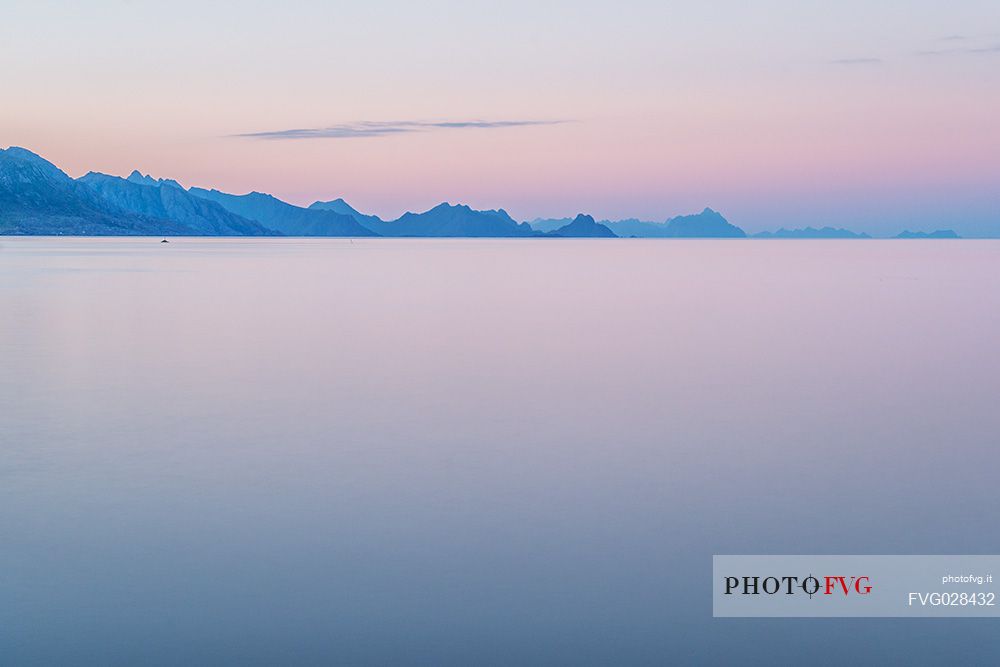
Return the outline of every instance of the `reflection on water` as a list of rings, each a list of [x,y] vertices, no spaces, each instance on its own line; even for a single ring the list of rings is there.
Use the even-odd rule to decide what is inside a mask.
[[[328,664],[717,663],[982,661],[1000,655],[996,626],[989,621],[711,619],[712,553],[999,553],[996,525],[1000,421],[1000,243],[958,241],[306,240],[6,239],[0,243],[0,653],[10,664]]]

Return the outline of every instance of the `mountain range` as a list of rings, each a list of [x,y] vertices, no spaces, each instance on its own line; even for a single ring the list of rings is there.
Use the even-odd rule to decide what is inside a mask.
[[[656,238],[744,238],[747,234],[741,229],[731,224],[720,214],[710,208],[705,208],[701,213],[672,217],[663,222],[649,222],[636,219],[628,219],[616,221],[603,220],[598,223],[616,236],[625,237]],[[539,219],[531,220],[531,225],[534,229],[548,233],[564,229],[575,221],[568,218],[560,219]]]
[[[956,239],[961,238],[957,233],[949,229],[944,229],[931,232],[915,232],[906,230],[897,235],[895,238],[900,239]]]
[[[752,238],[773,239],[870,239],[870,235],[863,233],[856,233],[846,229],[827,227],[819,228],[819,229],[811,227],[789,230],[790,229],[781,228],[774,232],[767,231],[754,234]]]
[[[132,214],[156,220],[167,220],[184,226],[194,234],[210,236],[260,236],[275,235],[274,231],[256,222],[232,213],[218,204],[192,194],[165,181],[149,183],[148,177],[136,177],[136,171],[128,179],[91,172],[76,181],[91,188],[107,205]]]
[[[449,203],[442,203],[426,212],[420,213],[407,212],[395,221],[365,222],[375,231],[382,236],[405,237],[529,237],[536,234],[529,224],[516,222],[503,210],[475,210],[466,205],[453,205]]]
[[[328,210],[353,217],[357,222],[370,228],[383,222],[379,217],[374,215],[364,214],[356,210],[341,198],[326,202],[320,201],[316,201],[307,208],[317,210]]]
[[[92,187],[72,179],[48,161],[24,149],[12,147],[0,152],[0,234],[89,235],[134,235],[187,234],[196,232],[182,224],[171,220],[146,217],[119,208],[107,201]]]
[[[218,191],[192,187],[188,192],[195,197],[213,202],[231,213],[256,222],[263,226],[289,236],[352,237],[378,236],[377,233],[362,225],[352,216],[329,210],[308,209],[291,205],[268,194],[254,192],[244,195],[233,195]]]
[[[542,237],[745,238],[747,234],[710,207],[696,214],[677,216],[658,223],[631,219],[599,222],[584,213],[573,218],[537,219],[529,223],[515,221],[505,210],[477,210],[463,204],[443,203],[423,213],[409,212],[392,221],[354,210],[345,200],[317,201],[306,208],[290,204],[268,194],[256,192],[240,195],[196,187],[185,188],[174,179],[159,179],[135,170],[127,178],[92,172],[75,180],[50,162],[25,148],[11,147],[0,151],[0,235],[133,235],[374,237]],[[808,228],[757,233],[752,238],[870,238],[844,229]],[[929,232],[904,231],[895,238],[959,238],[952,229]]]
[[[559,237],[596,238],[615,238],[618,236],[609,227],[604,224],[598,223],[590,215],[580,214],[569,223],[549,233],[549,235]]]

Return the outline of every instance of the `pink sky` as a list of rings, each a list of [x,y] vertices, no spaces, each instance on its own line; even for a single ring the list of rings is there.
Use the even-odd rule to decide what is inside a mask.
[[[104,3],[86,10],[69,4],[15,2],[6,23],[19,27],[0,42],[8,66],[0,77],[8,103],[0,107],[0,143],[34,149],[76,177],[90,170],[126,175],[133,169],[195,185],[235,192],[266,191],[295,203],[343,197],[360,209],[391,217],[448,200],[485,208],[503,207],[519,219],[591,213],[597,217],[659,219],[711,205],[748,230],[823,224],[875,230],[911,221],[913,229],[966,225],[1000,230],[1000,10],[995,2],[961,2],[947,9],[933,2],[845,3],[821,11],[775,0],[750,9],[737,2],[679,8],[638,1],[617,10],[602,3],[431,3],[418,9],[400,1],[333,10],[325,3],[202,5],[183,3]],[[251,138],[232,135],[369,122],[475,121],[568,121],[510,127],[422,128],[383,136],[295,139]]]

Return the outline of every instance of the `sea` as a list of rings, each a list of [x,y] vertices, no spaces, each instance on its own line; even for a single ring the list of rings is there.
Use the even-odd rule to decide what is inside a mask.
[[[20,238],[0,237],[0,665],[569,665],[996,664],[1000,643],[996,619],[738,619],[712,616],[713,554],[1000,554],[1000,240],[379,239]]]

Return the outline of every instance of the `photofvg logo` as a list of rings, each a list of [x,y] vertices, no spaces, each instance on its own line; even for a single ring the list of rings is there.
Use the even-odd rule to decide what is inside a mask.
[[[869,595],[872,591],[871,578],[866,575],[862,576],[830,575],[819,577],[810,574],[804,577],[794,576],[724,576],[725,595],[785,595],[806,594],[811,598],[818,595],[828,596],[841,594],[845,596],[853,595]]]
[[[1000,571],[1000,556],[776,555],[721,556],[713,556],[713,615],[717,617],[889,617],[948,616],[953,617],[1000,616],[992,573]]]

